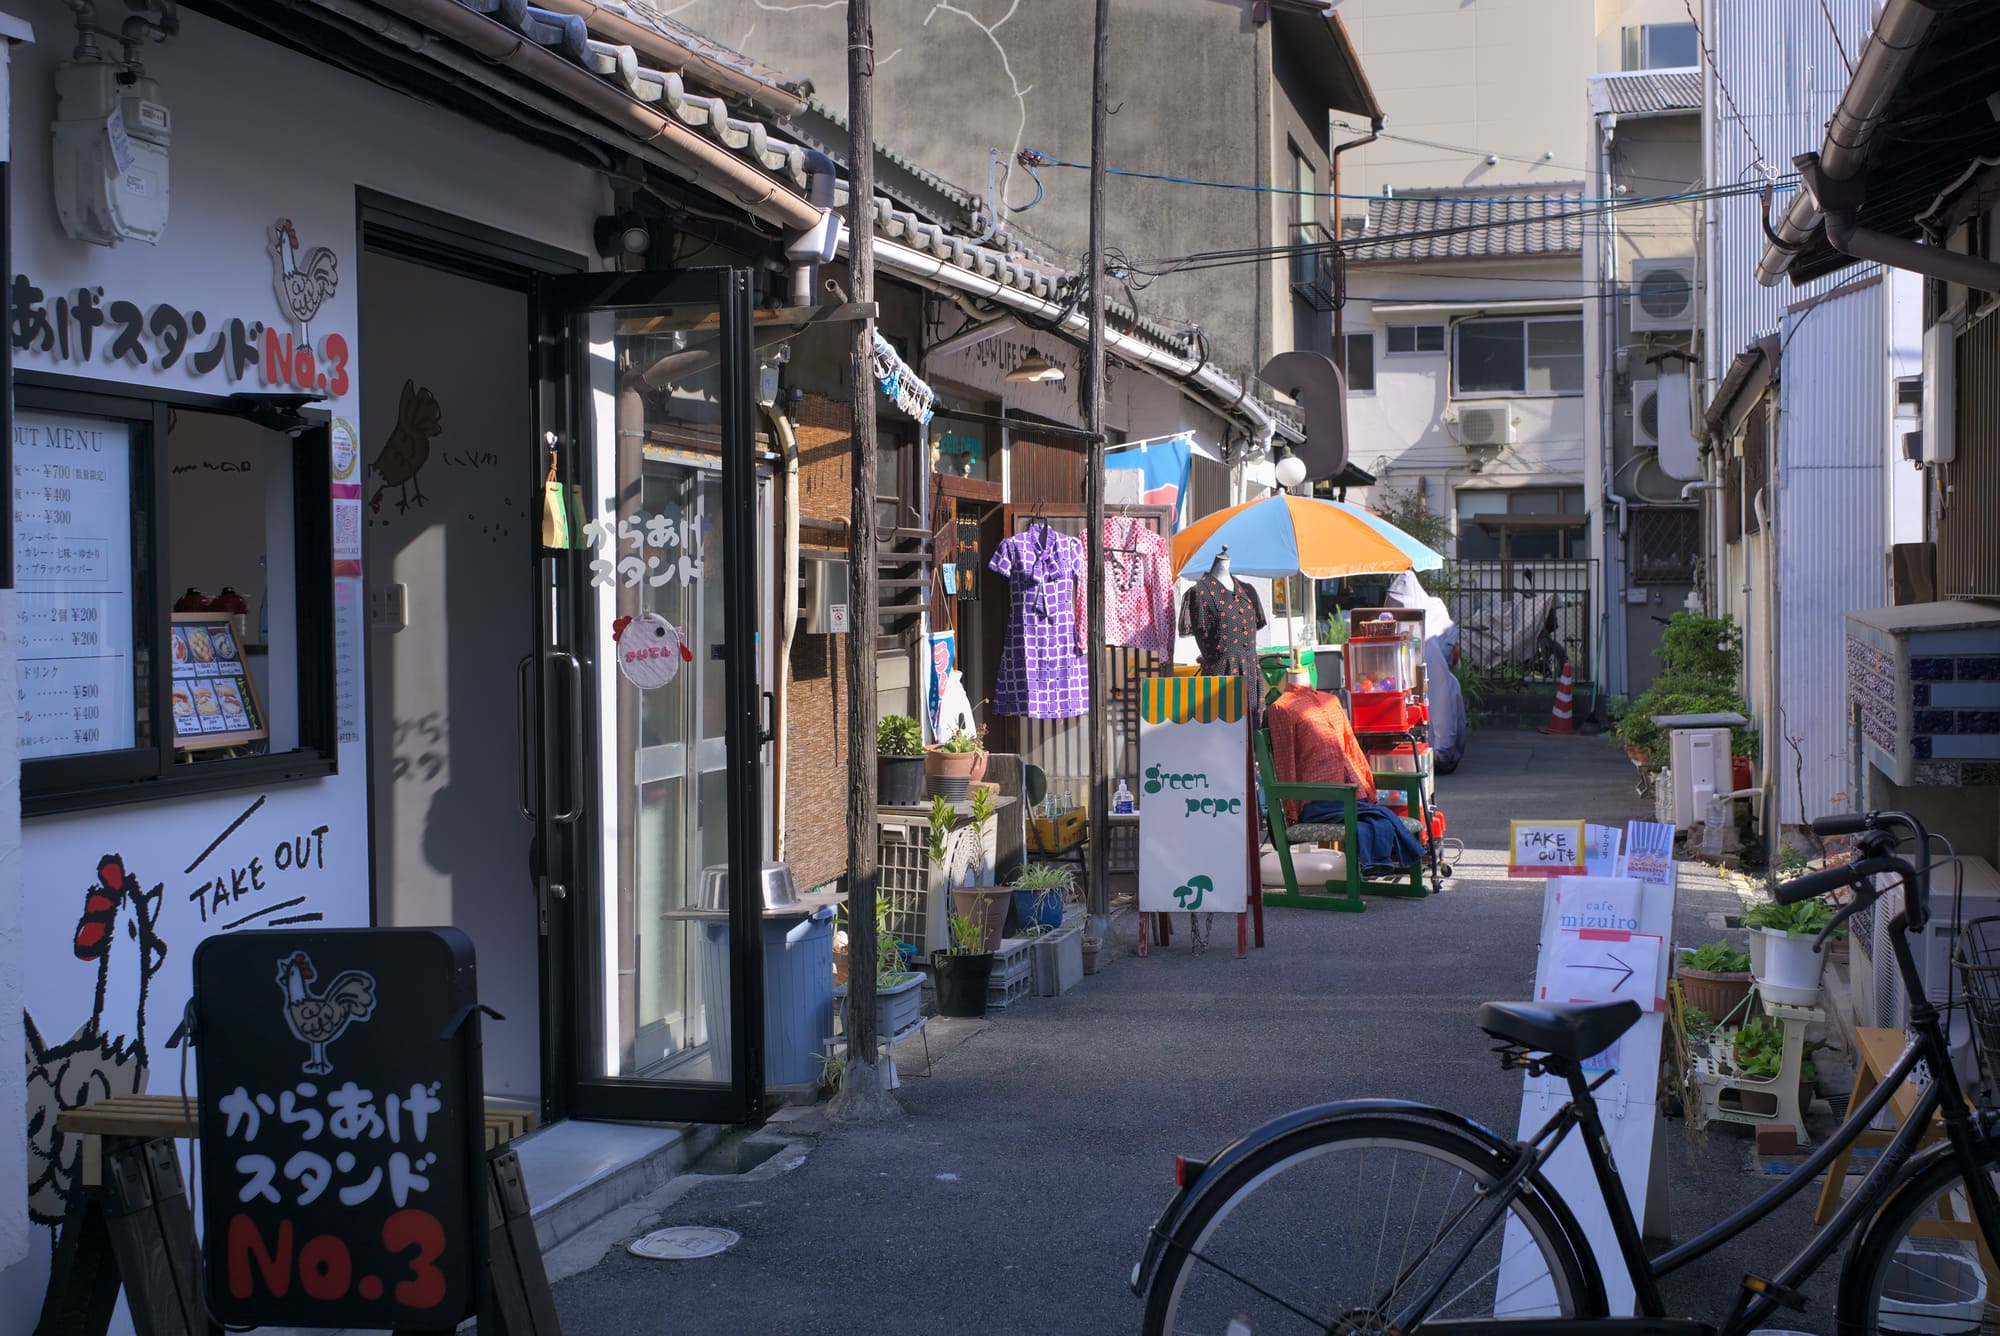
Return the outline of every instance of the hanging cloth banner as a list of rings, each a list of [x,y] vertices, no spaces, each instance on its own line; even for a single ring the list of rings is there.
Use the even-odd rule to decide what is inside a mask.
[[[1191,437],[1183,436],[1177,439],[1128,447],[1112,447],[1104,456],[1107,501],[1127,500],[1129,504],[1162,505],[1172,508],[1174,529],[1181,527],[1184,501],[1188,488],[1192,451]],[[1138,472],[1135,489],[1130,481],[1125,481],[1126,497],[1118,496],[1121,481],[1129,479],[1132,471]]]
[[[874,335],[874,369],[883,392],[904,413],[926,427],[933,416],[936,393],[911,370],[883,335],[878,330]]]

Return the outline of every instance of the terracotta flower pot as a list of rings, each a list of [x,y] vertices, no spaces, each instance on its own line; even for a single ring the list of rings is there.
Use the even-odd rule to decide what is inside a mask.
[[[1085,937],[1082,944],[1083,971],[1085,975],[1094,975],[1098,969],[1099,956],[1102,946],[1102,939]]]
[[[996,951],[1002,939],[1007,916],[1012,902],[1012,888],[994,886],[962,889],[952,891],[954,907],[958,913],[974,920],[980,925],[980,939],[977,949],[984,952]]]
[[[1719,1024],[1740,1006],[1751,990],[1753,976],[1749,973],[1719,973],[1695,970],[1682,965],[1676,971],[1688,1006],[1702,1009]]]
[[[925,752],[925,774],[952,778],[963,778],[969,782],[983,776],[986,758],[983,751],[952,752],[932,747]]]

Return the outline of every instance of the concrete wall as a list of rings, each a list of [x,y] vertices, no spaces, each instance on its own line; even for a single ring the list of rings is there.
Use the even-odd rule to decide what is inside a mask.
[[[1003,168],[1025,147],[1080,164],[1089,157],[1092,8],[1084,3],[965,7],[925,0],[882,0],[874,6],[876,139],[975,196],[984,192],[989,148],[1000,148]],[[1113,7],[1107,159],[1116,168],[1235,183],[1255,181],[1262,36],[1248,21],[1248,5],[1122,0]],[[844,4],[772,4],[762,0],[686,0],[670,8],[675,17],[815,85],[815,96],[840,112],[846,107],[846,12]],[[1171,256],[1255,244],[1266,236],[1257,195],[1113,176],[1107,185],[1108,237],[1135,258]],[[1199,322],[1213,339],[1216,363],[1237,374],[1251,367],[1256,310],[1254,269],[1243,268],[1161,279],[1135,295],[1143,312]],[[1009,228],[1072,268],[1087,245],[1087,183],[1082,170],[1040,168],[1045,195],[1032,209],[1036,186],[1025,171],[1012,169],[1004,188]]]

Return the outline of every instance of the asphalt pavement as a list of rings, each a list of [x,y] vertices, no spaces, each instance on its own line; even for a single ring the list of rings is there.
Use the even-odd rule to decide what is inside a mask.
[[[1125,1285],[1148,1225],[1171,1195],[1175,1153],[1207,1154],[1262,1120],[1302,1105],[1369,1095],[1441,1103],[1511,1135],[1523,1077],[1502,1072],[1472,1018],[1480,1001],[1529,995],[1543,883],[1503,875],[1509,819],[1579,817],[1616,825],[1651,812],[1633,792],[1631,764],[1605,739],[1482,730],[1457,773],[1440,779],[1439,800],[1468,851],[1444,894],[1419,901],[1373,899],[1363,915],[1268,910],[1266,947],[1239,961],[1221,921],[1208,954],[1190,953],[1185,933],[1148,957],[1117,956],[1063,997],[1025,1000],[980,1022],[932,1022],[930,1076],[906,1072],[898,1095],[906,1116],[873,1126],[831,1126],[812,1109],[795,1110],[757,1135],[786,1147],[750,1174],[685,1177],[552,1255],[558,1308],[570,1336],[628,1333],[1093,1333],[1137,1330],[1142,1309]],[[1717,1127],[1697,1138],[1669,1120],[1666,1152],[1674,1233],[1684,1239],[1776,1181],[1753,1173],[1750,1137]],[[1666,1291],[1675,1314],[1719,1318],[1746,1269],[1769,1275],[1811,1234],[1809,1192],[1790,1201],[1753,1235],[1671,1278]],[[722,1225],[742,1236],[727,1253],[696,1261],[641,1261],[623,1246],[643,1229],[680,1224]],[[1684,865],[1676,934],[1685,943],[1712,939],[1711,915],[1736,912],[1737,896],[1721,881]],[[1776,1325],[1828,1332],[1830,1284],[1819,1282],[1811,1311]]]

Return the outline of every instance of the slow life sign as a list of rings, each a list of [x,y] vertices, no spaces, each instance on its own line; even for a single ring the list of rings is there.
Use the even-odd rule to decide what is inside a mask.
[[[1248,904],[1246,829],[1254,814],[1249,786],[1248,726],[1242,677],[1155,677],[1141,683],[1139,812],[1141,816],[1139,907],[1142,912],[1167,911],[1243,913]]]
[[[193,956],[201,1189],[208,1304],[219,1322],[264,1326],[448,1330],[474,1310],[485,1235],[484,1139],[473,948],[455,928],[246,931],[207,938]]]

